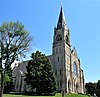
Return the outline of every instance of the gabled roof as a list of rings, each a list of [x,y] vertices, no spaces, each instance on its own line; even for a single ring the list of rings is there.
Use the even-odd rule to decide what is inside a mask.
[[[78,58],[77,53],[75,47],[74,48],[71,53]]]

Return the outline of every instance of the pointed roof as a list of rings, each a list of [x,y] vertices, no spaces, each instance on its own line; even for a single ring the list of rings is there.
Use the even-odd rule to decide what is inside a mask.
[[[72,54],[78,58],[75,46],[73,50],[72,49]]]
[[[57,29],[60,29],[64,27],[65,25],[66,27],[66,23],[64,13],[62,6],[61,7],[60,13],[57,25]]]

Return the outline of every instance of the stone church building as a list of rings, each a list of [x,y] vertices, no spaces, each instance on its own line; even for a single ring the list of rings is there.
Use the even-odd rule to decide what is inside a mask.
[[[67,94],[68,92],[75,93],[84,93],[84,74],[82,68],[81,70],[81,65],[80,60],[77,55],[77,54],[75,47],[72,51],[71,47],[70,38],[70,32],[68,28],[67,27],[65,19],[64,14],[62,7],[61,6],[60,14],[58,20],[57,27],[54,28],[53,44],[52,47],[52,55],[48,56],[47,56],[51,64],[56,78],[57,88],[56,90],[60,92],[63,91],[65,91]],[[17,66],[14,67],[13,72],[14,91],[30,91],[30,89],[24,80],[25,76],[26,71],[27,73],[26,67],[28,63],[28,60],[21,63]]]

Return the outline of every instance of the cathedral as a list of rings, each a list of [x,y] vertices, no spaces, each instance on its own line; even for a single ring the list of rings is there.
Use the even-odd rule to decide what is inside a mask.
[[[77,54],[75,47],[72,51],[71,47],[70,38],[70,32],[68,28],[67,27],[64,15],[64,10],[63,12],[62,6],[60,12],[57,25],[54,29],[53,43],[52,48],[52,55],[48,56],[47,56],[52,66],[52,68],[56,78],[57,88],[56,87],[57,92],[59,92],[63,91],[67,93],[84,93],[84,73],[82,69],[81,70],[81,65],[80,60],[77,55]],[[14,67],[13,72],[14,91],[23,92],[27,91],[31,91],[31,90],[24,80],[25,78],[25,73],[27,72],[26,67],[28,63],[29,60],[25,61],[22,62],[18,64],[20,65]]]

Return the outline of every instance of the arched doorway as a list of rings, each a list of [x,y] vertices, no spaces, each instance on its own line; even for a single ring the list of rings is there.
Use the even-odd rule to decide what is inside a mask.
[[[68,84],[68,92],[71,92],[71,81],[69,79]]]
[[[79,85],[77,81],[76,86],[76,91],[78,94],[79,89]]]

